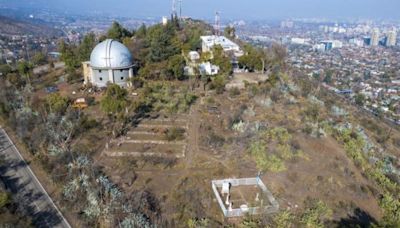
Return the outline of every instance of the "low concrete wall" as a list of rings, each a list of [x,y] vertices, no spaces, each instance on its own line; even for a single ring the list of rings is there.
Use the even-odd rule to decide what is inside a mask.
[[[260,178],[243,178],[239,179],[212,180],[212,188],[215,195],[222,211],[225,217],[239,217],[248,214],[252,215],[264,213],[269,214],[278,212],[279,208],[279,204],[278,203],[272,194],[262,181]],[[229,211],[225,206],[224,202],[222,200],[218,191],[217,187],[222,187],[224,182],[229,182],[232,187],[257,185],[263,192],[267,196],[268,200],[271,205],[266,206],[262,208],[260,207],[250,207],[248,212],[243,212],[240,208],[236,208]]]

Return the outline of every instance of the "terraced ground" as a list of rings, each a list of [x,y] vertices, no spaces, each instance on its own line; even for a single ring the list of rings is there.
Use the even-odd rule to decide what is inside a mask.
[[[110,141],[104,152],[107,156],[114,157],[138,157],[145,156],[168,157],[172,157],[181,158],[185,157],[187,145],[187,136],[188,124],[185,116],[179,116],[179,118],[173,119],[165,118],[147,119],[142,121],[123,137]],[[172,139],[167,137],[167,132],[175,130],[178,129],[184,131],[182,138]]]

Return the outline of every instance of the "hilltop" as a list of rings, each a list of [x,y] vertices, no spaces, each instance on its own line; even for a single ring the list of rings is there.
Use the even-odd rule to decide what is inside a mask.
[[[107,33],[99,38],[89,33],[79,45],[61,42],[59,47],[67,69],[55,69],[48,74],[32,75],[28,67],[21,67],[20,72],[11,72],[1,79],[0,113],[3,123],[15,131],[20,143],[32,159],[32,163],[39,164],[52,189],[53,194],[75,226],[137,227],[301,227],[396,226],[399,222],[399,180],[398,176],[400,135],[399,129],[361,111],[320,87],[318,82],[300,72],[294,72],[286,60],[286,49],[276,44],[262,49],[238,40],[232,27],[224,31],[225,38],[240,45],[244,55],[239,57],[219,46],[212,47],[210,52],[203,51],[201,36],[214,34],[212,27],[202,22],[189,20],[180,21],[175,18],[164,25],[159,24],[130,31],[115,22]],[[275,214],[265,214],[228,219],[223,215],[211,187],[211,180],[254,177],[258,176],[270,190],[280,205],[280,211]],[[135,76],[130,81],[131,87],[124,88],[110,83],[105,89],[83,84],[81,61],[87,61],[94,46],[105,38],[117,40],[129,48],[136,63]],[[256,192],[253,187],[235,189],[230,199],[234,207],[259,205],[267,201],[266,196]],[[219,67],[218,73],[212,74],[202,73],[196,68],[203,61]],[[86,98],[85,108],[76,104],[77,98]],[[199,57],[192,61],[187,55],[195,50]],[[194,66],[193,74],[184,73],[187,66]],[[240,67],[235,74],[232,60]],[[56,90],[43,90],[48,86],[55,86]]]

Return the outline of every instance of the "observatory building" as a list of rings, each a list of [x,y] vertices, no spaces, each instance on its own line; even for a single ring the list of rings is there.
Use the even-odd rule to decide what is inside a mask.
[[[130,84],[128,79],[133,77],[133,65],[132,56],[128,48],[121,43],[115,40],[107,39],[96,46],[93,50],[90,57],[90,61],[84,62],[83,63],[84,83],[99,87],[106,87],[108,83],[113,83],[118,85],[122,87],[126,87]]]

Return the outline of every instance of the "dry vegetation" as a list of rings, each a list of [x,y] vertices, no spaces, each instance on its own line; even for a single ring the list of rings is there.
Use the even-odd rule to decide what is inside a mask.
[[[56,82],[55,78],[61,76],[49,74],[33,78],[32,88],[25,82],[18,86],[9,83],[10,79],[0,79],[0,114],[9,127],[13,129],[37,162],[41,165],[57,188],[54,192],[56,200],[64,205],[64,213],[78,217],[82,227],[204,227],[287,227],[356,226],[367,227],[373,224],[385,227],[394,227],[399,224],[399,178],[393,171],[399,168],[400,136],[398,129],[359,112],[331,94],[325,93],[307,79],[291,77],[283,58],[276,58],[284,54],[280,48],[272,47],[273,56],[269,56],[269,80],[256,84],[247,84],[244,90],[224,91],[224,83],[229,79],[223,75],[202,81],[198,77],[192,81],[169,77],[173,69],[161,73],[152,68],[168,63],[169,58],[153,63],[144,63],[139,84],[132,92],[111,84],[105,91],[80,90],[80,84]],[[254,177],[261,171],[261,177],[278,201],[282,210],[277,215],[269,216],[264,215],[228,220],[224,218],[211,191],[211,179]],[[77,110],[71,107],[71,102],[80,95],[91,101],[87,110]],[[44,94],[42,82],[58,84],[60,91],[55,94]],[[144,53],[157,54],[158,47],[142,47]],[[163,27],[156,26],[150,34],[162,36]],[[146,31],[141,31],[143,36],[128,42],[145,42]],[[253,197],[254,191],[242,189],[240,193]],[[145,156],[149,152],[159,152],[167,156]],[[175,28],[168,28],[173,38],[179,35]],[[108,152],[121,152],[120,156],[110,157]],[[139,156],[130,156],[129,152],[140,152]],[[162,41],[150,44],[166,45]],[[184,156],[174,156],[182,150]],[[174,50],[171,56],[181,55]],[[192,46],[198,44],[193,37]]]

